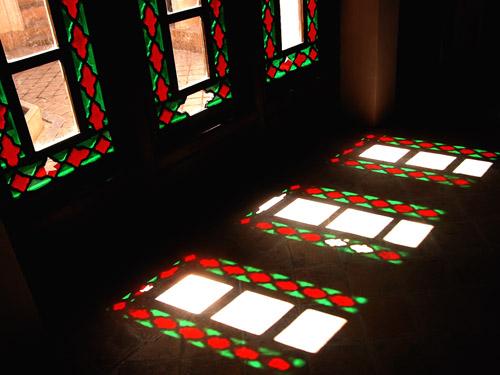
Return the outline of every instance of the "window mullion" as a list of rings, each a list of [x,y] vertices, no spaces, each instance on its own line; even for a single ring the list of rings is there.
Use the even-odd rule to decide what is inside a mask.
[[[204,12],[205,14],[204,6],[200,6],[200,7],[188,9],[181,11],[169,14],[165,13],[163,14],[168,23],[171,23],[181,21],[190,18],[198,16],[202,16]]]
[[[8,68],[10,74],[14,74],[29,69],[48,63],[56,61],[61,60],[62,54],[60,49],[53,49],[53,50],[41,52],[40,54],[34,55],[21,59],[12,61],[7,63]]]

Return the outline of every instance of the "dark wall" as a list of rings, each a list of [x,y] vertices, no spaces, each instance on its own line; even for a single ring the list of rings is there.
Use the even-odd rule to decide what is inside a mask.
[[[498,133],[496,124],[500,118],[500,97],[498,88],[500,83],[498,43],[500,35],[500,27],[498,22],[499,6],[498,2],[482,0],[444,0],[440,1],[400,1],[400,22],[398,48],[397,89],[397,99],[399,118],[415,127],[438,127],[452,131],[462,128],[491,133]]]

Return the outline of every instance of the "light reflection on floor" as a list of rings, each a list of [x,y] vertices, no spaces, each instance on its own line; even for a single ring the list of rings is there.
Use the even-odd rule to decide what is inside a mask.
[[[257,293],[249,291],[245,291],[210,318],[220,323],[257,335],[261,335],[286,314],[289,310],[293,308],[293,304]]]
[[[447,168],[457,157],[452,156],[426,152],[418,152],[418,153],[405,163],[405,164],[413,166],[421,167],[438,170],[443,170]]]
[[[384,240],[392,243],[414,248],[418,247],[422,241],[423,241],[433,228],[433,226],[428,224],[414,222],[406,220],[402,220],[396,224],[396,225],[384,238]]]
[[[273,339],[283,344],[294,347],[301,350],[312,353],[316,353],[348,322],[345,319],[311,309],[307,309],[298,317],[284,330]]]
[[[108,309],[145,327],[158,330],[169,337],[180,339],[200,348],[210,349],[227,358],[240,358],[249,366],[260,369],[267,368],[283,371],[304,366],[306,362],[300,358],[300,353],[317,353],[349,322],[346,313],[356,313],[358,305],[367,303],[366,298],[355,296],[349,297],[338,290],[326,287],[318,287],[306,281],[294,280],[285,275],[269,272],[250,266],[240,265],[229,260],[199,257],[193,254],[186,257],[125,296]],[[301,302],[316,301],[318,308],[302,307]],[[238,331],[251,333],[248,338],[242,339]],[[253,284],[259,288],[259,292],[246,289]],[[261,338],[257,342],[253,338],[262,337],[268,346],[263,346]]]
[[[405,255],[405,252],[391,247],[417,248],[428,236],[435,226],[419,221],[439,221],[446,213],[442,210],[369,195],[362,195],[333,188],[302,187],[298,185],[294,185],[277,196],[260,205],[258,211],[249,213],[246,218],[241,220],[241,224],[273,234],[280,235],[292,240],[305,241],[321,246],[326,246],[370,257],[374,256],[392,262],[400,262]],[[412,220],[402,219],[401,216],[410,216]],[[385,213],[381,214],[367,211],[367,209]],[[300,227],[286,221],[303,224]],[[357,205],[360,209],[350,208]],[[337,204],[324,203],[334,201]],[[277,218],[285,220],[279,222]],[[367,240],[374,240],[370,244]],[[313,226],[310,230],[307,225]]]
[[[463,174],[475,177],[482,177],[488,170],[492,166],[492,162],[478,160],[470,159],[465,159],[452,173]]]
[[[352,148],[343,151],[330,160],[334,163],[341,162],[343,165],[401,177],[410,177],[425,181],[431,181],[444,184],[463,187],[468,187],[475,182],[474,177],[478,178],[483,177],[496,159],[500,156],[500,152],[492,152],[480,149],[473,149],[462,146],[454,146],[441,143],[395,137],[368,135],[355,144]],[[367,159],[391,163],[391,165],[372,163],[362,159]],[[445,174],[437,174],[426,170],[445,172]],[[417,167],[422,169],[413,169],[405,166]],[[463,179],[459,176],[468,176]]]
[[[316,225],[320,225],[341,207],[300,198],[298,198],[274,215],[277,217],[292,220],[307,224]]]
[[[164,303],[184,310],[196,314],[200,314],[232,289],[232,286],[196,275],[189,275],[157,297],[156,300]]]
[[[328,229],[354,234],[369,238],[375,238],[393,219],[393,218],[386,216],[348,208],[330,223],[325,227]]]
[[[177,263],[123,298],[110,309],[134,322],[203,349],[209,350],[229,359],[240,359],[247,365],[257,369],[270,369],[293,373],[306,365],[304,358],[322,351],[335,356],[335,345],[325,346],[336,340],[336,335],[351,322],[350,314],[357,314],[359,305],[371,303],[366,298],[350,295],[330,287],[322,287],[284,275],[218,258],[202,258],[192,255]],[[418,254],[421,246],[446,217],[447,212],[440,208],[424,206],[416,202],[404,202],[388,196],[374,196],[368,191],[349,191],[321,182],[318,186],[294,185],[280,192],[272,192],[271,197],[241,220],[242,228],[320,246],[329,251],[347,251],[355,256],[387,261],[394,264],[402,264],[408,255]],[[450,188],[471,186],[487,173],[500,153],[401,138],[368,136],[349,149],[337,155],[332,161],[346,166],[386,174],[388,179],[397,176],[447,184]],[[391,164],[377,164],[357,157]],[[183,285],[186,280],[195,283]]]
[[[392,162],[392,163],[396,162],[406,155],[410,150],[397,147],[388,146],[384,145],[374,145],[363,152],[358,156],[365,158],[378,160],[388,162]]]

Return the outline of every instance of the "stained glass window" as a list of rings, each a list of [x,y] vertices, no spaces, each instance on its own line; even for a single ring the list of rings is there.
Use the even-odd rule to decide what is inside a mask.
[[[50,7],[47,0],[34,0],[29,7],[22,6],[19,0],[7,0],[0,5],[0,38],[2,45],[0,60],[1,69],[0,84],[0,165],[12,196],[18,198],[24,193],[37,190],[54,180],[72,173],[77,168],[94,162],[114,151],[91,42],[83,6],[80,0],[63,0]],[[69,49],[68,55],[63,49]]]
[[[228,50],[226,39],[226,30],[222,0],[138,0],[149,68],[159,129],[163,129],[210,108],[225,102],[232,97],[231,85],[229,78]]]
[[[264,53],[266,62],[267,82],[283,77],[293,71],[310,65],[318,60],[318,25],[317,0],[261,0]]]

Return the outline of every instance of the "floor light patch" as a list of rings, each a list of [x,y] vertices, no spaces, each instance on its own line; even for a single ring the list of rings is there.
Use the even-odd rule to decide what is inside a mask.
[[[366,212],[353,209],[347,209],[328,225],[326,228],[339,231],[355,234],[370,238],[374,238],[394,219],[390,217]]]
[[[197,314],[201,313],[227,293],[233,288],[232,286],[203,277],[191,274],[187,276],[163,293],[156,298],[157,301],[167,304],[192,313]]]
[[[447,168],[457,157],[452,156],[434,153],[425,152],[421,151],[423,152],[419,152],[409,160],[405,163],[408,165],[426,168],[437,170],[443,170]]]
[[[470,159],[465,159],[452,173],[463,174],[475,177],[482,177],[487,171],[493,163],[492,162]]]
[[[275,341],[310,353],[316,353],[344,326],[347,320],[336,316],[311,309],[307,309],[301,314],[286,328],[274,338]]]
[[[229,326],[257,335],[261,335],[285,315],[289,310],[293,308],[293,304],[277,299],[249,291],[245,291],[214,315],[211,319]]]
[[[339,206],[327,204],[301,198],[297,198],[291,203],[276,214],[275,216],[308,224],[315,225],[319,225],[327,219],[340,208]]]
[[[420,243],[424,240],[433,228],[432,225],[414,222],[405,220],[401,220],[384,238],[384,240],[392,243],[405,246],[414,248],[418,247]]]
[[[341,310],[350,314],[357,314],[359,305],[369,303],[366,298],[359,296],[350,296],[330,287],[320,287],[306,281],[294,280],[287,276],[220,258],[202,257],[190,254],[159,272],[132,290],[106,309],[133,324],[138,324],[173,338],[182,340],[185,344],[209,351],[210,355],[220,355],[227,359],[240,360],[242,364],[259,370],[282,371],[292,371],[304,367],[307,363],[305,359],[298,357],[291,343],[287,350],[282,351],[277,343],[267,347],[281,330],[292,321],[287,319],[287,313],[294,308],[294,304],[286,302],[290,295],[306,303],[314,302],[321,305],[322,310],[332,308],[333,312]],[[205,285],[215,282],[208,290],[212,290],[218,284],[227,285],[232,294],[237,294],[230,286],[234,279],[239,280],[242,293],[227,304],[217,297],[213,298],[216,302],[210,305],[210,318],[207,322],[207,311],[202,315],[193,315],[174,307],[172,295],[185,293],[188,300],[198,299],[197,293]],[[322,345],[316,334],[311,331],[308,346],[298,350],[313,350]],[[265,288],[267,293],[275,294],[278,299],[246,290],[249,285],[253,288]],[[332,331],[325,322],[321,329]],[[215,274],[223,282],[218,282],[211,278]],[[254,334],[242,334],[245,330]],[[329,341],[329,337],[323,339],[324,343]],[[284,317],[287,322],[279,322]],[[298,330],[295,322],[294,331]],[[223,318],[221,311],[227,316]]]
[[[366,158],[378,160],[388,162],[392,162],[392,163],[396,162],[409,152],[411,150],[394,147],[381,145],[374,145],[363,152],[358,156]]]
[[[278,203],[285,198],[286,194],[282,194],[282,195],[275,197],[272,198],[260,206],[256,214],[259,214],[269,209]]]

